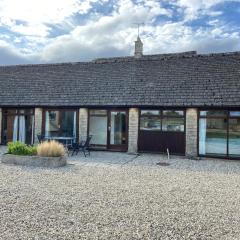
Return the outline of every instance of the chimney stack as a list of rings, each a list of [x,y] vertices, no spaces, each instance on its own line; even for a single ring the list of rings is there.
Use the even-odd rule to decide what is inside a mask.
[[[141,58],[143,55],[143,44],[139,36],[138,37],[136,42],[135,40],[135,52],[134,57],[137,58]]]

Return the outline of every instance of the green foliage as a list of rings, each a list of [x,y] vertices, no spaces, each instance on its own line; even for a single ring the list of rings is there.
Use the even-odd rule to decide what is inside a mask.
[[[36,147],[32,146],[29,146],[23,143],[19,142],[12,142],[8,143],[8,154],[21,155],[35,155],[37,154],[37,150]]]

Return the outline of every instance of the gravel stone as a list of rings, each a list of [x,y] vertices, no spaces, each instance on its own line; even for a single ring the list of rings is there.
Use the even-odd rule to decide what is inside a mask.
[[[85,158],[80,155],[69,159],[69,164],[65,167],[57,169],[49,169],[14,166],[0,164],[0,239],[22,239],[125,239],[240,239],[240,212],[239,208],[240,200],[240,162],[236,161],[210,160],[195,161],[178,157],[172,157],[169,161],[165,156],[150,154],[144,154],[137,157],[118,153],[107,153],[93,152],[89,158]],[[170,162],[169,166],[156,166],[157,162]],[[2,147],[0,151],[5,152]]]

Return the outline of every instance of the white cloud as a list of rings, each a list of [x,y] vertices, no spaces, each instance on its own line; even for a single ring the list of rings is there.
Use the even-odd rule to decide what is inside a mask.
[[[211,8],[212,7],[218,4],[226,2],[231,2],[229,1],[236,2],[240,2],[240,0],[177,0],[175,3],[175,0],[171,1],[178,6],[184,9],[185,15],[185,20],[192,20],[198,18],[199,15],[204,14],[215,16],[216,16],[222,13],[219,11],[212,11]]]
[[[11,31],[19,33],[23,35],[47,36],[51,28],[47,25],[52,24],[62,24],[75,14],[84,14],[88,12],[91,8],[91,4],[98,0],[20,0],[0,0],[0,24],[9,27]]]
[[[14,55],[19,62],[58,62],[90,60],[97,57],[106,57],[115,56],[132,55],[134,48],[134,41],[137,35],[136,22],[143,22],[146,24],[141,27],[141,36],[144,43],[144,50],[145,54],[152,54],[196,50],[200,52],[212,52],[231,51],[240,50],[240,37],[238,32],[233,29],[227,29],[221,21],[217,19],[218,12],[211,12],[209,9],[217,3],[225,0],[211,0],[207,1],[203,0],[195,1],[197,0],[172,0],[178,6],[178,10],[184,10],[186,14],[185,21],[179,21],[175,22],[171,20],[172,10],[163,8],[160,1],[146,0],[138,0],[137,3],[130,0],[122,0],[116,1],[112,12],[106,16],[99,14],[94,15],[94,18],[89,17],[85,24],[77,27],[69,18],[77,12],[88,12],[95,0],[83,0],[85,1],[70,0],[66,1],[60,0],[60,5],[53,0],[58,7],[52,8],[52,13],[44,8],[40,8],[40,13],[34,19],[34,12],[24,18],[22,13],[13,12],[10,18],[5,14],[1,14],[2,9],[0,4],[0,13],[2,24],[8,25],[12,32],[17,32],[20,36],[13,38],[12,42],[18,46],[23,43],[27,43],[21,48],[17,48],[5,43],[0,46],[0,63],[4,61],[2,56],[8,56],[6,59],[11,59],[15,64]],[[186,19],[190,19],[197,16],[201,10],[210,13],[216,17],[216,19],[209,21],[209,28],[204,29],[200,27],[194,31],[192,27],[186,24]],[[48,34],[51,29],[48,23],[54,23],[58,26],[71,26],[66,34],[50,38]],[[155,19],[160,16],[167,16],[170,20],[156,24]],[[33,4],[28,0],[22,0],[30,3],[30,8],[33,8]],[[48,5],[47,0],[42,0],[44,5]],[[6,2],[15,0],[0,0]],[[51,2],[49,6],[50,10],[53,3]],[[22,23],[16,23],[21,19]],[[102,3],[108,0],[101,0]],[[4,51],[5,55],[1,55]],[[0,36],[3,39],[8,39]],[[55,16],[61,14],[61,16]]]

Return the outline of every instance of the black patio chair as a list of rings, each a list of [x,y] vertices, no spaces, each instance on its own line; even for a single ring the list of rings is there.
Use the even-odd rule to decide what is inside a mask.
[[[85,141],[81,141],[78,143],[79,142],[74,143],[68,148],[68,152],[72,152],[72,157],[75,153],[76,155],[80,152],[78,151],[82,151],[83,152],[85,157],[87,156],[87,153],[89,157],[90,155],[90,143],[92,136],[93,135],[89,135],[89,137],[88,135]]]
[[[41,143],[45,140],[44,135],[38,134],[37,136],[39,143]]]

